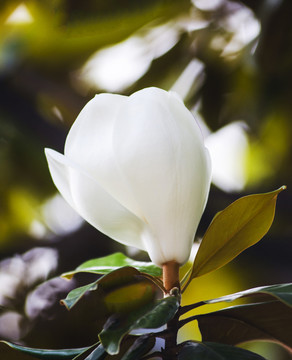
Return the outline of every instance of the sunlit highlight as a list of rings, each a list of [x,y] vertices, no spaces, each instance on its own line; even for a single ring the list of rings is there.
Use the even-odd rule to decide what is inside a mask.
[[[30,12],[27,7],[24,3],[22,3],[13,11],[7,19],[5,23],[8,24],[18,25],[19,24],[28,24],[33,22],[34,20]]]

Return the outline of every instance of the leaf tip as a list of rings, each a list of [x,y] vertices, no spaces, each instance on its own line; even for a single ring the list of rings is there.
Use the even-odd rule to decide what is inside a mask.
[[[74,274],[72,273],[63,273],[60,277],[63,279],[67,280],[71,280],[72,279]]]
[[[59,304],[66,307],[67,310],[70,310],[70,308],[66,302],[66,301],[67,300],[63,299],[59,301]]]
[[[282,191],[287,189],[287,187],[288,186],[284,185],[282,186],[277,190],[275,192],[275,197],[274,195],[273,199],[277,198],[277,196],[278,196],[281,191],[282,193]]]

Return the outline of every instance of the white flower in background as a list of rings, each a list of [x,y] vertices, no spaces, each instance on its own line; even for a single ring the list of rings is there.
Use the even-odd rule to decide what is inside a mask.
[[[247,126],[244,122],[238,121],[229,124],[223,127],[222,128],[206,137],[205,144],[209,151],[213,165],[212,168],[212,182],[219,188],[226,192],[238,192],[243,190],[247,181],[247,176],[245,166],[248,148]]]
[[[77,80],[86,88],[91,88],[102,89],[112,92],[121,91],[134,83],[146,73],[151,65],[152,61],[160,57],[169,51],[172,47],[176,45],[180,38],[180,27],[175,23],[171,22],[166,24],[151,28],[143,28],[122,42],[103,48],[92,55],[85,64],[77,76]]]
[[[120,242],[147,251],[153,262],[160,266],[165,263],[173,260],[181,264],[185,263],[189,258],[194,236],[208,197],[211,174],[209,154],[204,145],[199,127],[193,117],[176,94],[155,88],[146,88],[128,97],[114,94],[100,94],[90,101],[80,113],[67,136],[64,155],[50,149],[45,150],[54,183],[68,203],[87,221],[103,233]]]

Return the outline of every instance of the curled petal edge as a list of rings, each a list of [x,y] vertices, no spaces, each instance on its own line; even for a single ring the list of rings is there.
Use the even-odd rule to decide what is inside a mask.
[[[146,225],[140,219],[114,199],[113,197],[100,186],[98,182],[88,175],[80,166],[61,154],[51,149],[44,149],[53,181],[59,191],[65,199],[86,221],[106,235],[123,244],[136,247],[142,250],[146,250],[141,240],[141,233],[143,233]]]

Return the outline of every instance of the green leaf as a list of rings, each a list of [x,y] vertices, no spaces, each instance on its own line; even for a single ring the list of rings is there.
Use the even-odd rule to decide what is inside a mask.
[[[108,293],[103,299],[106,307],[109,313],[127,313],[133,311],[133,310],[146,305],[148,303],[154,300],[156,294],[154,285],[148,281],[141,281],[139,282],[122,286]]]
[[[60,302],[68,308],[66,309],[71,309],[84,295],[87,291],[92,291],[97,289],[97,281],[94,282],[89,284],[72,290],[73,291],[70,291],[66,298],[66,299],[61,300]]]
[[[105,359],[105,358],[107,354],[105,350],[102,345],[100,345],[96,347],[84,360],[101,360]]]
[[[100,356],[100,357],[96,359],[104,359],[107,354],[106,353],[100,342],[97,343],[92,345],[84,351],[73,358],[72,360],[86,360],[90,359],[91,354],[93,353]],[[96,352],[94,351],[97,350]]]
[[[207,342],[204,344],[221,355],[224,359],[229,360],[265,360],[263,357],[257,354],[247,350],[236,347],[223,344]]]
[[[227,344],[232,345],[236,345],[245,342],[255,340],[263,340],[277,342],[292,350],[292,308],[279,301],[270,301],[272,302],[259,303],[235,306],[214,312],[196,316],[202,336],[202,340]]]
[[[243,349],[232,346],[220,344],[212,343],[201,343],[189,341],[183,343],[178,355],[178,360],[194,360],[192,359],[201,360],[266,360],[259,355]]]
[[[205,234],[203,238],[197,254],[192,268],[187,275],[189,279],[184,289],[193,278],[204,275],[221,267],[229,262],[246,249],[259,241],[268,231],[273,221],[277,196],[285,187],[283,186],[278,190],[268,193],[245,196],[237,200],[215,216]]]
[[[86,272],[100,274],[107,274],[122,267],[130,266],[135,268],[141,272],[154,276],[161,276],[162,273],[161,268],[150,262],[144,262],[136,261],[132,259],[127,257],[121,253],[116,253],[105,257],[89,260],[77,267],[74,271],[68,272],[61,276],[67,278],[71,279],[74,274],[82,272]]]
[[[0,342],[5,344],[14,349],[32,356],[39,359],[53,360],[66,359],[71,359],[75,356],[80,354],[85,351],[89,349],[90,347],[71,349],[60,349],[56,350],[46,349],[38,349],[20,346],[14,344],[7,341],[0,341]]]
[[[179,297],[175,296],[169,296],[167,297],[153,302],[144,307],[132,312],[125,317],[114,315],[109,318],[102,331],[99,335],[100,340],[107,352],[112,355],[119,353],[119,348],[121,341],[126,334],[135,329],[146,328],[159,328],[168,322],[175,315],[180,303]]]
[[[278,299],[287,305],[292,306],[292,283],[287,283],[285,284],[281,284],[266,286],[258,287],[239,292],[214,299],[204,301],[205,304],[211,304],[221,302],[230,302],[242,297],[261,295],[269,297],[274,297]]]
[[[137,339],[124,355],[121,359],[122,360],[134,360],[139,359],[144,355],[146,354],[154,347],[155,343],[155,338],[152,336],[146,335],[142,335],[137,338]]]
[[[94,282],[84,286],[75,289],[70,292],[64,300],[61,300],[61,303],[65,305],[70,310],[84,295],[88,291],[92,291],[97,290],[100,286],[104,290],[114,289],[114,288],[133,281],[136,280],[136,276],[140,275],[140,272],[134,268],[128,267],[124,267],[107,274],[100,278]]]
[[[200,306],[208,304],[213,304],[223,302],[231,302],[243,297],[260,297],[260,301],[270,301],[276,298],[278,300],[289,306],[292,306],[292,283],[287,283],[285,284],[280,284],[265,286],[258,287],[242,291],[236,293],[223,296],[218,298],[207,300],[202,301],[182,307],[181,313],[184,314]]]

